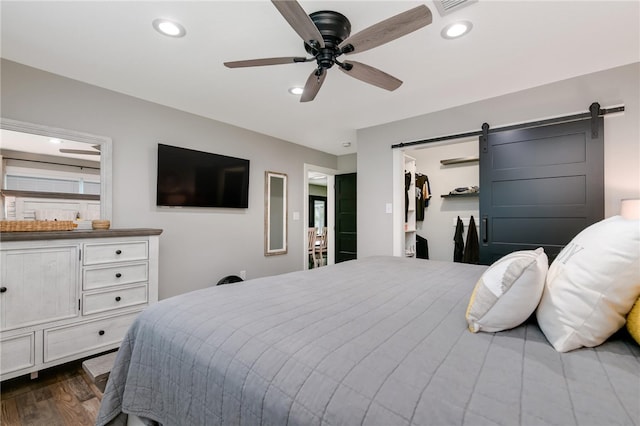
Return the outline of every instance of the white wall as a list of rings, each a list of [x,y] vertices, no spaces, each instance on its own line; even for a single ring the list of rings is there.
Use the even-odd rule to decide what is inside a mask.
[[[349,154],[338,156],[337,162],[339,174],[344,174],[353,173],[357,172],[357,154]]]
[[[110,137],[113,141],[113,228],[163,228],[160,240],[160,268],[159,297],[163,298],[214,284],[222,277],[245,270],[248,278],[299,270],[303,262],[303,227],[301,223],[304,202],[303,174],[305,162],[333,169],[337,168],[337,157],[247,130],[124,95],[8,61],[1,60],[1,113],[7,118]],[[249,209],[186,208],[182,209],[157,208],[155,203],[157,148],[159,142],[171,145],[250,159]],[[264,257],[264,170],[288,173],[289,192],[288,255]],[[292,221],[293,212],[301,212],[299,221]]]
[[[635,63],[526,90],[404,120],[364,129],[358,130],[358,257],[393,254],[394,242],[393,215],[404,215],[402,204],[395,200],[393,214],[385,213],[385,204],[394,202],[393,187],[394,156],[391,144],[420,140],[440,136],[480,130],[482,123],[486,122],[495,127],[587,111],[590,104],[595,101],[606,107],[624,104],[626,109],[624,113],[605,117],[605,216],[617,214],[621,198],[640,198],[640,63]],[[438,241],[430,242],[430,249]],[[373,228],[377,232],[365,232]]]
[[[476,137],[472,140],[432,144],[417,150],[407,151],[407,154],[416,159],[416,172],[428,175],[432,196],[425,211],[424,221],[417,221],[417,233],[428,240],[429,250],[429,258],[433,260],[453,260],[454,243],[453,238],[455,230],[454,222],[459,215],[465,225],[463,237],[466,242],[466,235],[468,228],[468,220],[473,214],[477,230],[479,219],[479,197],[446,198],[440,196],[446,194],[457,187],[475,186],[479,185],[479,162],[450,165],[441,165],[440,160],[447,159],[478,156],[478,141]]]

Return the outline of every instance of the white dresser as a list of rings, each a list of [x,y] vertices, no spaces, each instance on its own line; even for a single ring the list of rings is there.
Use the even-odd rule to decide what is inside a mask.
[[[159,229],[114,229],[103,230],[1,233],[0,241],[0,381],[29,373],[34,377],[39,370],[118,347],[127,330],[139,312],[158,298],[158,267]]]

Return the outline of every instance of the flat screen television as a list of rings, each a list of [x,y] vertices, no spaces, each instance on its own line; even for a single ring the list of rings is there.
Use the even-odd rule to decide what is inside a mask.
[[[248,208],[249,160],[166,145],[158,143],[157,188],[157,206],[186,207],[207,207]]]

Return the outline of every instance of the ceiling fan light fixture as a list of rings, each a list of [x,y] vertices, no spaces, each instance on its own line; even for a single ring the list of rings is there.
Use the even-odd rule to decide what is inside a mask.
[[[180,24],[174,21],[163,19],[157,18],[152,23],[155,30],[164,35],[177,38],[182,37],[186,35],[186,31],[184,27]]]
[[[300,95],[303,93],[304,89],[301,87],[292,87],[288,89],[289,93],[293,95]]]
[[[443,28],[441,32],[441,36],[446,39],[451,39],[458,38],[470,32],[473,26],[470,21],[458,21],[453,23],[452,23]]]
[[[304,103],[314,100],[328,73],[334,65],[351,77],[386,90],[393,91],[401,85],[402,81],[376,68],[354,61],[341,61],[337,58],[344,54],[359,53],[390,42],[432,23],[432,15],[430,9],[423,4],[381,21],[351,35],[351,25],[348,19],[341,13],[329,10],[322,10],[308,14],[296,0],[272,0],[273,4],[293,29],[303,39],[305,51],[312,57],[280,57],[224,62],[227,68],[237,68],[296,63],[316,62],[316,67],[308,77],[299,100]],[[290,88],[289,93],[296,94]]]

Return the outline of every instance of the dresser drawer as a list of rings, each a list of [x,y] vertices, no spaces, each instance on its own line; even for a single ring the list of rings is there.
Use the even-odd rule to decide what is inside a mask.
[[[130,242],[84,244],[84,256],[83,265],[89,265],[107,263],[126,261],[144,260],[148,260],[148,243],[145,241],[134,241]]]
[[[25,334],[0,340],[0,371],[3,375],[11,372],[30,367],[35,365],[35,345],[34,332]]]
[[[85,294],[83,296],[83,304],[82,311],[83,315],[87,315],[143,304],[147,303],[147,295],[148,289],[146,284],[142,284],[134,287],[122,288],[104,292]]]
[[[144,282],[148,280],[148,265],[145,261],[141,263],[116,265],[104,267],[85,268],[83,272],[83,289],[88,290],[101,288],[118,285],[129,284],[139,282]]]
[[[93,321],[76,325],[44,330],[44,361],[47,362],[69,356],[78,354],[82,352],[117,344],[121,341],[138,313],[139,312]]]

